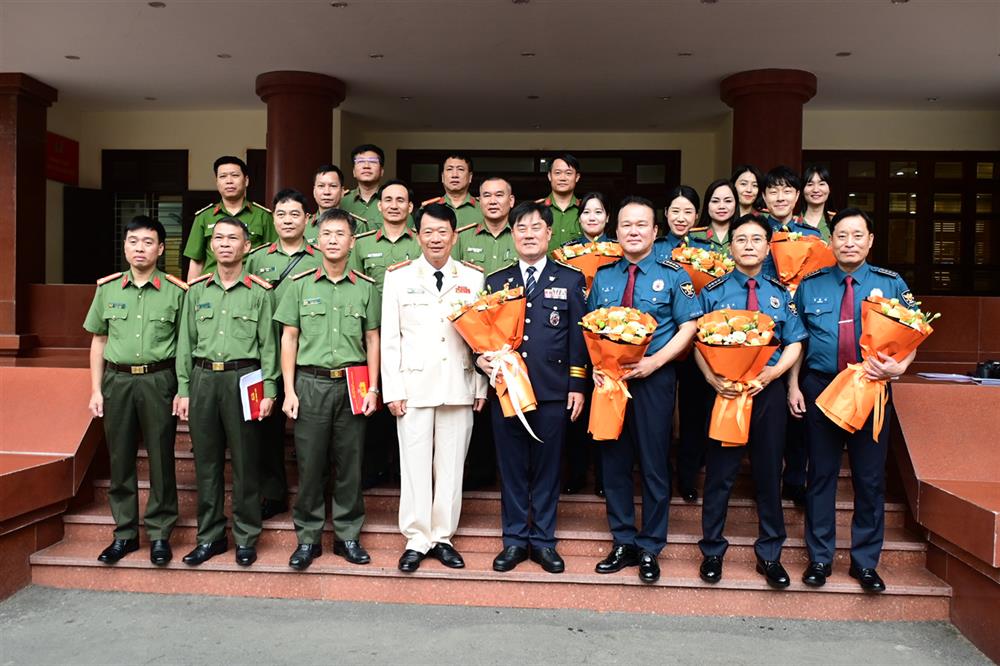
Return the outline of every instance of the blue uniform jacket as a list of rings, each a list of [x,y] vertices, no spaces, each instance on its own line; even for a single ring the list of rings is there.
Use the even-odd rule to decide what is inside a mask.
[[[586,244],[592,241],[585,236],[580,236],[563,244],[563,248],[568,245],[579,244]],[[609,242],[613,240],[606,233],[602,233],[594,242]]]
[[[581,272],[549,259],[537,280],[537,287],[527,303],[523,339],[518,351],[524,359],[535,395],[539,401],[566,400],[567,392],[584,392],[587,388],[587,366],[589,358],[579,323],[585,313],[585,278]],[[508,285],[512,288],[524,286],[519,264],[515,263],[486,276],[486,287],[495,293]]]
[[[639,262],[633,294],[633,307],[653,316],[658,324],[645,356],[652,355],[664,347],[675,334],[680,325],[698,318],[703,314],[693,286],[687,273],[680,265],[672,261],[659,259],[653,251]],[[624,258],[614,263],[605,265],[597,271],[587,302],[587,310],[592,311],[599,308],[621,305],[628,278],[629,261]]]
[[[774,365],[778,360],[785,346],[805,340],[808,335],[787,290],[776,278],[760,275],[756,277],[759,311],[771,317],[775,323],[775,337],[779,343],[779,347],[769,360],[768,365]],[[704,287],[700,295],[702,309],[707,313],[717,310],[746,310],[748,291],[747,286],[748,276],[736,269],[732,272],[715,280]]]
[[[836,266],[815,271],[803,279],[795,295],[794,302],[810,338],[805,359],[805,367],[818,372],[833,374],[837,372],[837,357],[840,313],[845,287],[844,279],[847,274]],[[878,289],[885,298],[897,298],[908,307],[914,307],[916,303],[904,280],[895,271],[864,264],[850,275],[854,280],[854,322],[856,361],[860,360],[861,302],[869,296],[874,289]]]
[[[672,253],[673,249],[686,245],[687,238],[676,236],[668,230],[667,234],[654,240],[653,247],[653,253],[658,261],[664,260],[668,261],[672,260]]]

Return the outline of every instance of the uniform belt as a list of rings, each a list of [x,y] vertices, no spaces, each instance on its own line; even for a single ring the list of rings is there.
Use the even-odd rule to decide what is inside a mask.
[[[313,376],[334,379],[342,379],[346,377],[346,369],[332,369],[315,366],[303,366],[297,366],[299,371]]]
[[[256,367],[260,365],[258,359],[243,359],[225,362],[214,362],[207,359],[195,358],[194,365],[201,368],[216,372],[237,370],[250,367]]]
[[[154,363],[141,365],[129,365],[106,362],[106,367],[118,372],[122,373],[138,375],[148,374],[157,372],[175,367],[175,360],[171,358],[166,360]]]

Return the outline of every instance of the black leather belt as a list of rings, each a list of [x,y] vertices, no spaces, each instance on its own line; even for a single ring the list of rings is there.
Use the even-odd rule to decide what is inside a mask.
[[[346,377],[346,370],[342,369],[332,369],[315,366],[297,366],[298,371],[314,376],[333,379],[342,379]]]
[[[215,372],[217,372],[237,370],[250,367],[256,367],[260,365],[258,359],[243,359],[225,362],[215,362],[200,358],[197,358],[193,360],[195,366]]]
[[[128,374],[139,375],[150,374],[175,367],[175,359],[168,359],[159,362],[141,365],[129,365],[106,362],[106,367],[117,372]]]

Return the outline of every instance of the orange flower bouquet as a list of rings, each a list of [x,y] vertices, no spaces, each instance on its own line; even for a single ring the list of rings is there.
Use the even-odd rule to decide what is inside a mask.
[[[623,252],[619,243],[611,241],[604,241],[569,245],[553,250],[553,256],[556,260],[578,268],[584,274],[586,281],[586,287],[588,294],[598,269],[606,264],[613,263],[623,256]]]
[[[727,274],[735,268],[735,264],[731,257],[720,253],[690,246],[684,246],[673,249],[672,254],[673,261],[681,264],[689,275],[696,292],[699,293],[703,287],[717,278]]]
[[[863,359],[877,358],[879,352],[899,362],[908,356],[934,331],[929,323],[941,315],[929,315],[916,308],[907,308],[896,299],[886,299],[876,288],[862,304],[862,330],[860,338],[861,354]],[[817,407],[838,426],[852,433],[859,431],[873,412],[873,440],[877,440],[884,424],[885,408],[887,401],[887,380],[872,380],[867,377],[862,363],[853,363],[839,373],[816,400]]]
[[[483,292],[477,300],[459,305],[449,317],[458,332],[476,354],[490,355],[494,368],[490,381],[496,390],[505,417],[517,415],[528,430],[534,436],[523,415],[537,408],[537,402],[529,379],[526,365],[516,350],[522,341],[526,308],[526,302],[522,287],[502,289],[496,292]]]
[[[739,398],[728,398],[716,395],[708,433],[711,438],[721,442],[722,446],[742,446],[748,442],[753,399],[746,391],[760,386],[756,379],[778,347],[773,332],[775,323],[769,315],[749,310],[716,310],[698,318],[695,347],[715,374],[724,377],[726,386],[739,392]]]
[[[625,409],[629,395],[626,384],[621,378],[627,371],[621,366],[638,362],[643,358],[657,326],[655,319],[650,315],[633,308],[614,306],[595,310],[585,315],[581,323],[588,352],[596,374],[600,374],[604,380],[602,386],[594,388],[588,430],[595,440],[616,440],[620,436],[624,421]]]
[[[831,248],[820,237],[794,232],[775,232],[772,236],[770,251],[780,280],[788,289],[791,294],[795,292],[802,279],[813,271],[836,264]]]

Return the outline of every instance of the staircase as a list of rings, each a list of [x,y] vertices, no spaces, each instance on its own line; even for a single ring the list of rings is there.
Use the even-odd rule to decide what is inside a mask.
[[[721,583],[705,585],[698,576],[701,507],[673,498],[667,547],[661,555],[662,579],[655,585],[641,584],[634,567],[613,575],[594,574],[594,564],[608,553],[610,542],[603,499],[587,493],[561,497],[558,519],[558,547],[566,562],[566,573],[551,576],[529,560],[510,573],[495,573],[490,564],[501,547],[499,491],[465,492],[461,524],[454,542],[466,561],[466,569],[451,570],[428,558],[416,574],[402,574],[395,566],[405,543],[397,528],[398,488],[380,487],[366,493],[367,517],[361,540],[372,556],[371,565],[355,566],[331,553],[329,523],[323,538],[324,554],[305,572],[292,571],[286,563],[297,542],[290,512],[265,522],[258,548],[259,560],[247,570],[234,564],[232,549],[195,569],[182,564],[181,556],[194,546],[196,530],[196,493],[190,437],[183,424],[176,441],[180,518],[171,540],[175,560],[165,569],[151,565],[144,534],[142,549],[110,567],[97,562],[97,554],[109,543],[114,525],[107,502],[108,479],[95,480],[92,501],[64,514],[64,540],[31,555],[33,584],[76,589],[510,607],[567,608],[691,615],[754,616],[812,619],[890,620],[948,620],[951,587],[926,570],[926,541],[906,528],[906,504],[893,498],[886,505],[886,541],[879,570],[889,589],[879,597],[863,594],[855,580],[847,576],[852,492],[849,467],[842,465],[837,504],[838,548],[833,577],[819,591],[804,586],[799,579],[808,560],[803,539],[803,512],[787,501],[784,508],[788,535],[782,560],[793,580],[790,589],[773,591],[754,570],[753,544],[757,529],[749,469],[744,465],[732,496],[726,533],[730,541]],[[140,514],[149,489],[145,450],[140,451]],[[289,440],[285,454],[294,502],[296,471]]]

